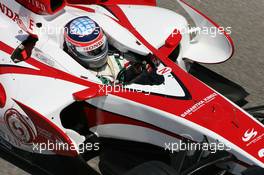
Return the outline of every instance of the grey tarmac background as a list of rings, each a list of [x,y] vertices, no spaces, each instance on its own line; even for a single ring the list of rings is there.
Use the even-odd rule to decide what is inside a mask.
[[[222,26],[227,27],[232,27],[232,38],[235,44],[235,54],[232,59],[222,64],[207,66],[211,69],[221,74],[244,87],[251,95],[246,99],[251,103],[247,106],[261,105],[264,104],[264,52],[264,39],[263,35],[264,25],[264,0],[186,0],[191,4],[207,15],[216,22]],[[0,175],[26,175],[28,174],[9,163],[1,159],[0,160]],[[158,2],[160,6],[173,10],[181,10],[174,0],[159,0]]]

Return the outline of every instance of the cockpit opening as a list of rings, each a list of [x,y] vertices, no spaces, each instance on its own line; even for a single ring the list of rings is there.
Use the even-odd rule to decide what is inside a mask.
[[[97,23],[87,16],[86,16],[76,18],[71,21],[65,26],[64,39],[65,39],[64,46],[64,50],[81,65],[93,73],[96,77],[100,79],[102,83],[107,85],[118,84],[127,85],[131,84],[150,85],[159,85],[164,83],[165,79],[163,75],[157,74],[157,69],[160,64],[158,60],[155,56],[151,54],[147,55],[141,55],[130,51],[126,52],[122,52],[113,46],[108,40],[103,30]]]

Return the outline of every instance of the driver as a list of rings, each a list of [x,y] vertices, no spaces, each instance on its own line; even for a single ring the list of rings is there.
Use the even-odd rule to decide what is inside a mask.
[[[94,21],[88,17],[84,16],[85,17],[79,17],[72,20],[65,26],[64,36],[65,38],[65,50],[78,62],[82,65],[87,68],[94,69],[98,69],[102,67],[107,63],[108,53],[108,42],[106,37],[101,27]]]

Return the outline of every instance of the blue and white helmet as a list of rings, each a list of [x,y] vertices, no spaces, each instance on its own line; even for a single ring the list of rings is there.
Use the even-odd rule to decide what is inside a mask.
[[[99,68],[106,64],[107,60],[108,48],[108,44],[107,39],[101,27],[94,21],[88,17],[84,16],[85,17],[79,17],[74,19],[67,24],[65,28],[65,41],[68,48],[68,51],[83,65],[88,68]]]

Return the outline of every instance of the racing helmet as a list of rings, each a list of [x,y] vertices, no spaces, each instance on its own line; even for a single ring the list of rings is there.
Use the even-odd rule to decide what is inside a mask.
[[[94,21],[88,17],[84,16],[85,17],[79,17],[72,20],[65,26],[64,36],[67,49],[70,54],[81,64],[85,67],[95,69],[99,68],[105,65],[107,61],[108,51],[108,42],[106,37],[101,27]]]

